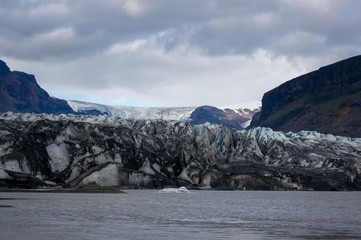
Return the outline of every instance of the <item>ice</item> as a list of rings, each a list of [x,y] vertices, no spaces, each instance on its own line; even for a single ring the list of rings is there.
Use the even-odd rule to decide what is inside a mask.
[[[150,185],[153,181],[149,174],[147,175],[141,172],[133,172],[129,174],[128,173],[127,179],[122,178],[121,186],[124,185],[134,186],[136,188],[143,188]]]
[[[158,191],[160,193],[190,193],[186,187],[183,186],[179,188],[165,188]]]
[[[45,183],[50,186],[55,186],[58,185],[54,182],[45,180]]]
[[[70,176],[65,182],[67,184],[69,183],[76,178],[81,174],[81,170],[80,167],[76,166],[77,167],[72,168]]]
[[[2,169],[0,169],[0,179],[7,179],[11,177]]]
[[[11,152],[11,148],[8,148],[11,146],[12,142],[6,142],[2,145],[0,145],[0,155],[4,155],[7,154]]]
[[[69,156],[68,152],[64,143],[60,143],[62,144],[51,144],[46,147],[46,149],[50,158],[50,163],[52,171],[53,172],[60,172],[62,171],[68,166],[69,162]]]
[[[151,119],[146,120],[122,119],[118,116],[53,115],[43,114],[22,114],[9,112],[0,114],[0,119],[31,122],[46,119],[53,121],[72,121],[78,123],[93,123],[97,125],[112,126],[125,126],[140,131],[141,135],[135,134],[133,140],[135,146],[140,148],[144,145],[152,145],[151,138],[143,138],[143,134],[153,135],[152,132],[169,136],[177,132],[184,133],[194,138],[195,146],[203,149],[205,144],[211,146],[223,154],[229,154],[228,150],[223,148],[233,141],[236,145],[231,147],[238,148],[236,154],[242,157],[243,152],[251,151],[253,156],[257,156],[270,164],[286,164],[296,161],[299,166],[311,167],[318,166],[324,167],[330,162],[324,163],[324,154],[333,159],[338,159],[338,155],[358,156],[361,145],[361,138],[354,138],[335,136],[328,134],[322,134],[312,131],[303,131],[296,133],[291,132],[285,133],[266,128],[257,127],[247,131],[235,131],[225,127],[209,123],[191,126],[187,121],[166,121]],[[46,149],[49,156],[52,172],[62,171],[69,165],[71,157],[68,152],[72,149],[66,144],[71,139],[82,139],[87,136],[75,126],[80,124],[70,124],[66,129],[57,135],[54,140],[49,141]],[[95,163],[100,164],[108,162],[122,162],[120,155],[116,153],[115,157],[111,154],[102,152],[107,150],[102,144],[93,144],[88,152],[98,155],[91,158]],[[142,167],[140,174],[130,176],[132,182],[146,184],[151,181],[147,179],[145,175],[155,176],[157,172],[161,172],[161,165],[152,162],[145,162]],[[7,161],[0,161],[0,168],[14,171],[30,173],[26,159],[7,158]],[[0,135],[5,140],[0,147],[0,157],[11,153],[13,141],[8,140],[9,130],[1,130]],[[308,149],[300,159],[296,159],[294,154],[286,149],[303,148]],[[76,157],[72,162],[72,169],[78,161]],[[113,136],[102,134],[105,140]],[[74,146],[78,149],[83,149],[77,142]],[[189,180],[187,174],[183,174],[182,178]],[[70,179],[79,174],[76,170]],[[327,149],[328,154],[318,150]],[[40,126],[40,130],[44,129]],[[281,146],[278,142],[282,142]]]
[[[132,119],[130,118],[139,119],[152,119],[175,120],[185,120],[189,118],[191,114],[197,107],[143,107],[121,106],[114,106],[98,104],[79,101],[67,100],[68,103],[73,110],[77,112],[91,110],[95,109],[103,113],[127,119]]]
[[[150,163],[148,158],[144,163],[142,167],[140,168],[140,172],[141,171],[146,174],[148,175],[155,176],[156,174],[152,168],[151,169]]]
[[[1,161],[0,163],[0,167],[7,170],[19,172],[22,172],[23,170],[20,165],[18,161],[16,160],[9,160],[7,161],[3,161],[5,162]]]
[[[82,180],[81,185],[85,185],[94,184],[101,186],[118,186],[119,184],[120,178],[119,174],[118,165],[116,164],[109,164],[109,165],[100,170],[93,173]]]
[[[249,120],[241,124],[241,127],[245,129],[246,128],[249,126],[252,120]]]

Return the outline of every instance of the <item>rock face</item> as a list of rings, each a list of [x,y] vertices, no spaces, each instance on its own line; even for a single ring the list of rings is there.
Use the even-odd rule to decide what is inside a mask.
[[[275,132],[268,128],[257,128],[239,132],[227,127],[207,124],[193,126],[187,122],[179,121],[149,120],[123,120],[117,117],[99,116],[12,114],[0,114],[0,187],[32,187],[52,185],[60,185],[66,187],[80,187],[95,184],[101,186],[118,186],[122,188],[157,188],[186,186],[188,188],[213,189],[297,190],[361,190],[361,139],[353,139],[320,134],[316,132],[287,133]]]
[[[357,56],[321,68],[318,70],[291,80],[264,94],[262,101],[262,111],[252,119],[251,127],[259,126],[270,127],[275,130],[297,132],[303,130],[311,130],[338,135],[354,137],[361,137],[361,56]]]
[[[66,101],[50,97],[48,93],[39,86],[36,81],[34,76],[22,72],[10,71],[6,63],[0,60],[0,112],[6,112],[8,111],[26,113],[26,112],[39,113],[52,113],[56,114],[65,113],[75,113],[69,106]]]

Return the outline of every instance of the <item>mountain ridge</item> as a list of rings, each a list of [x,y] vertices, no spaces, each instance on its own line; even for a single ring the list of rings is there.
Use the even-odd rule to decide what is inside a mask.
[[[10,68],[6,64],[6,63],[0,60],[0,112],[5,112],[9,111],[27,113],[25,112],[42,113],[51,113],[56,114],[67,113],[75,113],[69,106],[66,101],[52,97],[43,89],[38,84],[34,75],[18,71],[10,71]]]
[[[270,127],[275,130],[282,131],[290,131],[297,132],[303,130],[310,130],[338,135],[354,137],[361,137],[361,54],[323,67],[317,70],[292,79],[265,93],[262,99],[262,110],[253,119],[251,123],[250,128],[255,126]]]

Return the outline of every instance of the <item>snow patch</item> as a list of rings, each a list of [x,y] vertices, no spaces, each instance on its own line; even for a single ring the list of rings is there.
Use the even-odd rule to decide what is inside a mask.
[[[223,110],[228,108],[229,109],[237,110],[238,109],[247,109],[251,110],[260,109],[262,105],[262,104],[261,100],[255,100],[251,101],[248,101],[237,104],[222,107],[218,107]]]

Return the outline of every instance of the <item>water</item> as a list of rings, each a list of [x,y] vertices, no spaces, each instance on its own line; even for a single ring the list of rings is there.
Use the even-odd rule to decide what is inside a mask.
[[[151,190],[131,190],[124,194],[46,193],[0,193],[0,239],[132,239],[283,239],[361,239],[361,192],[274,192],[252,191],[193,191],[189,194],[170,193],[166,194]]]

